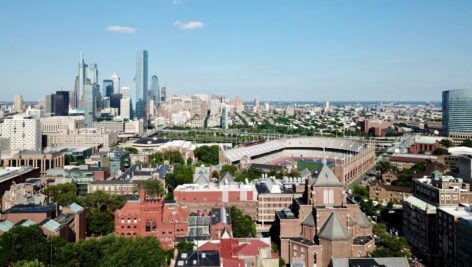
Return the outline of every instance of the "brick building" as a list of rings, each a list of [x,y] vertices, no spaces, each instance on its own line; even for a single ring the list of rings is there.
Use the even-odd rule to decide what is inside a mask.
[[[276,221],[271,230],[274,240],[280,242],[281,256],[285,261],[302,266],[320,266],[325,267],[329,265],[331,258],[365,257],[376,248],[372,233],[372,225],[356,204],[348,201],[344,192],[342,184],[325,163],[315,179],[308,178],[304,197],[294,200],[291,207],[277,212]]]
[[[398,203],[402,203],[404,198],[412,195],[412,187],[395,186],[379,183],[369,187],[369,199],[379,201],[384,203],[389,202]]]
[[[147,195],[141,189],[139,200],[133,201],[127,201],[123,208],[115,212],[115,234],[119,236],[134,237],[138,236],[142,237],[149,236],[153,236],[159,239],[163,247],[167,249],[174,247],[174,241],[176,237],[184,237],[188,236],[188,223],[189,211],[187,207],[172,201],[167,201],[162,197]]]

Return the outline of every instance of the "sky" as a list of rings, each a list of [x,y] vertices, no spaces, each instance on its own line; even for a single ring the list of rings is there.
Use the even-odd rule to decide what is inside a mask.
[[[145,48],[149,53],[149,78],[156,73],[162,86],[167,85],[168,94],[214,94],[251,100],[258,96],[261,100],[348,101],[368,101],[377,100],[392,101],[441,100],[441,90],[472,87],[472,1],[398,0],[233,0],[197,0],[111,1],[15,0],[0,3],[0,101],[11,101],[16,94],[22,94],[25,100],[35,101],[56,90],[71,90],[78,71],[79,54],[83,51],[86,64],[98,63],[100,80],[107,79],[114,71],[120,76],[122,86],[134,86],[136,52]]]

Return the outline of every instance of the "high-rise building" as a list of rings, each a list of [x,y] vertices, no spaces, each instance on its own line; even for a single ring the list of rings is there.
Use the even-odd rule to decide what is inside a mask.
[[[49,113],[54,113],[55,111],[55,94],[49,94],[51,95],[46,95],[46,112]]]
[[[57,91],[55,95],[54,96],[54,114],[57,116],[67,116],[69,113],[69,91]]]
[[[148,53],[145,49],[137,53],[136,60],[136,73],[135,80],[136,84],[135,101],[135,114],[138,119],[143,119],[147,120],[146,107],[148,100]]]
[[[165,86],[161,88],[161,102],[165,102],[167,98],[166,86],[165,88]]]
[[[125,86],[121,88],[121,93],[123,98],[128,98],[132,99],[131,95],[131,91],[130,87],[126,86]]]
[[[122,95],[117,93],[115,93],[111,95],[110,100],[110,107],[113,108],[117,108],[119,113],[121,112],[120,105],[121,105],[120,102],[122,98]]]
[[[129,98],[122,98],[120,101],[120,115],[122,119],[130,119],[131,117],[131,102]]]
[[[16,115],[14,116],[5,118],[4,122],[1,125],[0,133],[0,137],[4,138],[8,138],[10,141],[10,150],[12,154],[17,153],[24,150],[41,151],[42,145],[42,141],[41,126],[39,120],[30,116]]]
[[[102,93],[104,96],[111,97],[112,94],[115,93],[114,84],[113,80],[109,79],[105,79],[104,81],[103,79],[103,91]]]
[[[472,139],[472,89],[456,89],[452,90],[443,91],[442,95],[443,123],[443,127],[447,136],[451,137],[456,143],[458,143],[466,139]]]
[[[152,95],[152,97],[156,106],[159,106],[161,99],[161,94],[158,79],[159,78],[155,75],[153,75],[151,79],[150,87],[150,91]]]
[[[78,83],[78,87],[76,93],[76,97],[77,107],[83,108],[83,102],[82,100],[84,92],[84,87],[86,80],[86,75],[87,63],[86,65],[83,58],[83,54],[81,51],[80,56],[79,66]]]
[[[14,110],[15,112],[22,113],[23,111],[23,99],[22,95],[15,95],[14,98]]]
[[[99,90],[97,85],[95,84],[85,84],[84,91],[84,106],[85,128],[89,128],[93,127],[93,123],[96,117],[99,95]]]
[[[97,84],[99,83],[98,74],[98,69],[97,64],[91,64],[88,69],[88,73],[87,78],[91,81],[89,82],[93,84]]]
[[[113,82],[113,84],[114,92],[112,93],[120,93],[120,77],[115,73],[113,73],[110,78]]]
[[[254,105],[253,110],[255,112],[259,112],[260,108],[260,100],[258,96],[257,96],[254,101]]]
[[[222,104],[222,114],[220,120],[221,118],[221,128],[224,129],[228,129],[228,106],[226,104]]]

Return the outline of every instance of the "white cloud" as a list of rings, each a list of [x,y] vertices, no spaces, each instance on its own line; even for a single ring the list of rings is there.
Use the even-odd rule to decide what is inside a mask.
[[[124,26],[114,25],[112,26],[108,26],[106,29],[106,31],[110,32],[121,33],[134,33],[138,30],[135,28]]]
[[[186,22],[176,21],[175,23],[174,21],[174,26],[182,30],[189,30],[200,29],[204,27],[206,25],[202,22],[198,21],[194,21]]]

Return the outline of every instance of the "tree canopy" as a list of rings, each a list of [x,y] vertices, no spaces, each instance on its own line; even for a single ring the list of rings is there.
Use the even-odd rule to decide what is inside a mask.
[[[234,206],[231,206],[230,211],[230,213],[232,225],[233,236],[238,238],[239,237],[255,237],[256,235],[256,226],[254,222],[252,221],[251,217],[243,213],[241,210]]]
[[[152,195],[161,196],[165,194],[165,190],[161,181],[153,179],[151,180],[144,180],[139,182],[139,188],[140,188],[144,189],[146,194],[148,195]]]
[[[179,151],[166,151],[164,152],[156,152],[150,155],[149,158],[149,163],[156,164],[161,164],[165,162],[163,161],[169,161],[170,164],[181,164],[185,163],[183,158]]]
[[[77,192],[77,188],[75,184],[70,183],[66,183],[64,184],[52,185],[47,187],[44,191],[44,193],[48,198],[49,202],[53,202],[57,203],[62,206],[65,206],[73,202],[77,202],[78,200]]]
[[[198,159],[201,162],[205,164],[212,165],[217,165],[219,162],[219,146],[215,145],[210,146],[204,145],[195,149],[194,154]]]
[[[461,145],[464,146],[468,147],[472,147],[472,140],[470,139],[465,139],[462,143]]]
[[[166,174],[165,179],[167,188],[171,191],[179,185],[193,182],[193,169],[191,165],[175,164],[172,172]]]

